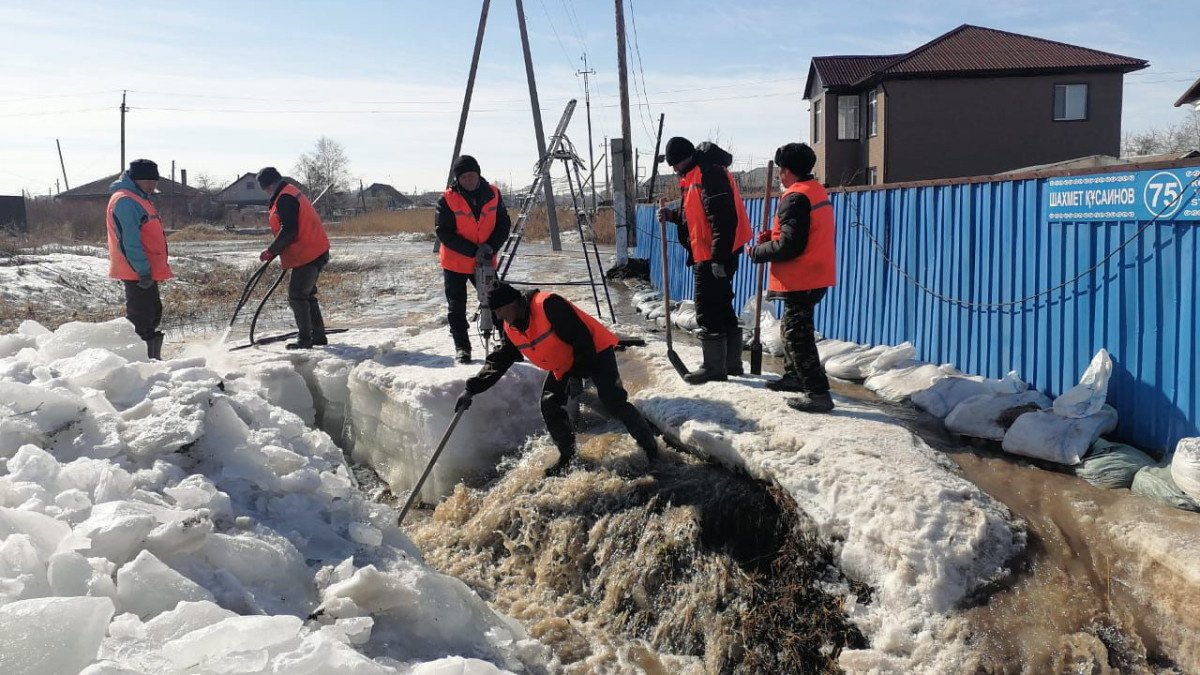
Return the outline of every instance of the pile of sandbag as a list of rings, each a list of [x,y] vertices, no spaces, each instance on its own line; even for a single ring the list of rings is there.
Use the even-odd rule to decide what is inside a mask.
[[[1191,437],[1180,440],[1169,462],[1158,465],[1148,466],[1138,471],[1132,482],[1131,491],[1135,494],[1160,501],[1176,508],[1200,513],[1200,438]]]
[[[960,373],[950,364],[936,365],[918,360],[915,346],[910,342],[905,342],[900,345],[888,348],[865,368],[865,387],[875,392],[883,399],[894,402],[903,402],[918,392],[928,389],[937,381]]]

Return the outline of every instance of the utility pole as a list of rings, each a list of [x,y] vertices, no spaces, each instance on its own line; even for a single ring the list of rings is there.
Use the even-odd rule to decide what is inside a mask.
[[[483,0],[482,6],[467,84],[456,137],[452,159],[452,166],[446,182],[448,187],[453,181],[453,164],[459,157],[464,136],[466,123],[473,91],[490,4],[490,0]]]
[[[623,185],[619,186],[617,194],[614,198],[614,208],[616,212],[616,267],[626,266],[628,259],[628,247],[632,239],[631,234],[636,215],[634,202],[627,198],[632,192],[632,141],[626,56],[627,56],[623,7],[624,0],[615,0],[615,13],[622,134],[621,155],[619,159],[614,157],[614,161],[621,166],[617,173],[623,178]],[[614,149],[618,146],[614,141]]]
[[[590,111],[590,98],[589,75],[595,75],[594,69],[589,69],[587,63],[587,56],[585,52],[582,58],[584,65],[584,69],[575,73],[578,76],[582,75],[584,79],[585,93],[585,104],[587,120],[589,156],[590,177],[592,192],[592,210],[593,214],[597,212],[597,201],[595,177],[594,143],[592,133],[592,125]]]
[[[609,165],[609,144],[608,137],[605,135],[603,148],[604,152],[603,156],[605,165],[604,175],[606,183],[605,190],[606,198],[611,204],[612,199],[611,188],[611,177]]]
[[[516,0],[516,10],[522,44],[538,151],[538,162],[543,166],[543,180],[545,199],[552,250],[561,252],[561,244],[559,234],[553,187],[551,183],[549,173],[550,161],[546,161],[546,147],[529,42],[522,0]]]
[[[69,184],[66,173],[65,168],[65,164],[62,153],[60,140],[56,138],[56,145],[58,150],[58,154],[60,159],[60,165],[62,169],[63,177],[63,183],[67,190],[70,190]]]
[[[171,182],[175,182],[176,175],[176,171],[175,160],[171,160]]]
[[[120,167],[119,172],[123,172],[126,166],[125,159],[125,116],[128,109],[126,102],[126,97],[127,91],[123,90],[121,106],[120,107]]]

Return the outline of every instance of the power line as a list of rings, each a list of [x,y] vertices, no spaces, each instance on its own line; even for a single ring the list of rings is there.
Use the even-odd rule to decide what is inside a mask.
[[[642,99],[645,103],[645,107],[640,109],[639,119],[648,138],[652,143],[655,134],[650,130],[653,125],[653,118],[649,110],[649,96],[646,92],[644,72],[637,27],[636,12],[633,4],[633,0],[628,0],[630,14],[634,35],[634,43],[641,83]]]

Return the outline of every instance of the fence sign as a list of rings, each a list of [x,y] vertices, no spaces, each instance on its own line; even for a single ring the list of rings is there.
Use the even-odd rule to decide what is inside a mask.
[[[1148,221],[1158,216],[1158,221],[1200,221],[1200,167],[1183,168],[1051,178],[1044,182],[1045,216],[1052,221],[1106,221],[1127,220]]]

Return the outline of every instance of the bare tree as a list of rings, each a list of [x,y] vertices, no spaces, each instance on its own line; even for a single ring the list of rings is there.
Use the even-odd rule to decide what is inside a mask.
[[[210,174],[202,172],[196,175],[191,186],[205,193],[214,194],[220,191],[223,186]]]
[[[313,152],[301,154],[295,168],[296,175],[314,197],[330,186],[336,191],[346,189],[350,179],[348,168],[349,162],[343,146],[330,138],[323,136],[317,140]]]
[[[1122,143],[1122,154],[1127,156],[1186,152],[1190,150],[1200,150],[1200,111],[1192,110],[1177,124],[1151,129],[1141,132],[1127,134]]]

